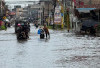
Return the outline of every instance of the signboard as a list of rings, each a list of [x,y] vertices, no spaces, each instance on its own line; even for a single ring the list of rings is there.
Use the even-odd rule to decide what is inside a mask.
[[[54,18],[54,23],[57,24],[61,24],[61,6],[57,6],[55,9]]]

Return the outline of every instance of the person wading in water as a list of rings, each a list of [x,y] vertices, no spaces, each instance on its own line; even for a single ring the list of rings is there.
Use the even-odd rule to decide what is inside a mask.
[[[46,40],[47,39],[48,35],[50,39],[50,34],[48,28],[47,29],[46,25],[44,25],[44,28],[43,28],[45,32],[46,36]]]

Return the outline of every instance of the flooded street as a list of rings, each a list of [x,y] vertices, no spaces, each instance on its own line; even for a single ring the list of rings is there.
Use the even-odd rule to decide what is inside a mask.
[[[0,0],[0,68],[100,68],[100,0]],[[46,36],[49,35],[49,37]]]
[[[18,41],[14,32],[14,28],[12,27],[7,29],[9,30],[5,31],[0,31],[0,68],[100,68],[100,37],[95,37],[81,36],[77,36],[73,33],[69,33],[65,30],[62,31],[50,30],[50,39],[48,40],[40,40],[38,33],[37,35],[37,30],[39,30],[34,28],[36,27],[31,26],[30,38],[27,40],[22,41]]]

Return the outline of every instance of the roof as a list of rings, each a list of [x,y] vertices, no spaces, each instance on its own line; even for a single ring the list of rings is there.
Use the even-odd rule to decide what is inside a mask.
[[[90,12],[90,10],[93,10],[97,8],[75,8],[80,12]]]

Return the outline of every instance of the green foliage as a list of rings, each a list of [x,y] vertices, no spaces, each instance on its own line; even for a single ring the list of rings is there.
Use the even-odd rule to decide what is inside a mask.
[[[4,25],[2,25],[1,28],[3,30],[5,30],[6,29]]]
[[[52,29],[54,27],[52,26],[48,26],[47,25],[48,29]]]

